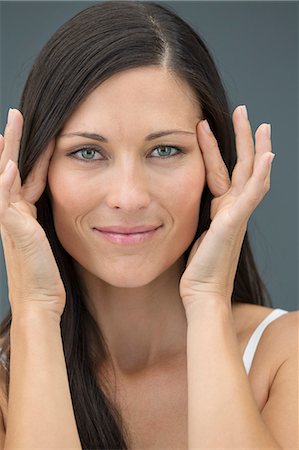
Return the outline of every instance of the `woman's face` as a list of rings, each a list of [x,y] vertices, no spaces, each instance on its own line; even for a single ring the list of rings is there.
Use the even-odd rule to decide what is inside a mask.
[[[82,268],[105,282],[118,287],[141,287],[151,282],[178,261],[193,240],[197,228],[200,202],[205,182],[205,169],[196,134],[196,124],[201,120],[201,112],[189,87],[161,68],[145,67],[124,71],[111,77],[94,90],[78,107],[69,118],[57,139],[54,153],[49,166],[48,178],[55,228],[61,244]],[[166,130],[184,130],[187,134],[169,134],[159,137],[149,136]],[[145,232],[148,228],[157,230]]]

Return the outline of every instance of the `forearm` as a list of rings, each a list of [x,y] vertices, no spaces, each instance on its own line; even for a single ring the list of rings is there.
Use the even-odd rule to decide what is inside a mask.
[[[54,315],[34,312],[23,317],[13,318],[11,328],[11,352],[9,398],[5,449],[48,449],[69,449],[73,450],[82,448],[80,442],[73,410],[62,343],[59,320]]]
[[[227,306],[207,299],[204,305],[193,305],[193,311],[187,312],[188,327],[187,336],[188,405],[188,449],[219,448],[254,449],[279,449],[280,447],[264,423],[259,413],[243,363],[235,331],[231,312]]]

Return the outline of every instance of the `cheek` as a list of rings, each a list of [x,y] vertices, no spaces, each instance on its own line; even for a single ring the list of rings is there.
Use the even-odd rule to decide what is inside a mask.
[[[54,165],[49,167],[48,176],[48,190],[52,207],[54,224],[58,238],[62,242],[66,240],[74,239],[80,230],[80,225],[81,217],[83,217],[89,209],[89,201],[91,201],[90,195],[86,190],[91,191],[88,189],[84,189],[87,182],[80,182],[80,178],[78,174],[65,170]]]
[[[177,227],[181,230],[179,231],[194,234],[196,230],[198,222],[199,210],[201,198],[205,183],[205,173],[198,165],[193,168],[177,174],[172,185],[172,190],[170,198],[170,208],[177,222]]]
[[[67,217],[72,215],[74,217],[80,215],[83,211],[87,209],[92,200],[92,194],[95,190],[90,187],[86,179],[86,175],[75,171],[71,171],[64,168],[62,164],[57,164],[54,163],[50,165],[48,173],[48,190],[52,204],[53,214],[63,214]]]
[[[164,181],[163,188],[163,196],[160,196],[161,203],[167,211],[170,218],[169,231],[165,240],[161,246],[158,253],[163,253],[163,261],[167,267],[171,265],[180,258],[191,244],[197,231],[200,205],[202,194],[205,184],[205,171],[201,162],[193,161],[195,163],[184,168],[181,167],[177,170],[173,171],[173,176]]]

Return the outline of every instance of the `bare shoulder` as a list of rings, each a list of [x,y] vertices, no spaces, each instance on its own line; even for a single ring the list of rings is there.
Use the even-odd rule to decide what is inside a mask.
[[[298,371],[299,343],[298,339],[299,333],[299,311],[295,310],[282,315],[277,318],[268,324],[264,330],[260,339],[249,375],[249,379],[255,399],[264,422],[272,433],[278,443],[284,448],[294,449],[298,447]],[[251,312],[258,315],[261,314],[259,323],[274,309],[269,308],[267,312],[262,310],[260,306],[250,308],[251,304],[247,309],[247,313]]]
[[[245,347],[248,339],[256,328],[275,308],[268,307],[254,304],[244,303],[238,303],[233,303],[232,308],[234,321],[237,334],[241,341],[243,341]]]
[[[299,319],[299,311],[295,310],[282,315],[271,322],[266,328],[263,334],[263,344],[272,350],[272,353],[275,353],[276,359],[282,364],[286,360],[298,353],[298,341]]]
[[[234,305],[233,309],[234,311],[234,315],[239,332],[245,332],[254,328],[262,321],[272,312],[278,308],[274,308],[253,304],[239,303]],[[274,320],[264,329],[270,332],[272,336],[283,331],[286,327],[286,332],[289,326],[293,327],[293,332],[298,326],[298,317],[299,311],[295,310],[296,311],[289,311],[288,314],[284,314],[280,316]],[[282,306],[280,309],[284,309]]]
[[[292,311],[280,316],[268,324],[264,330],[257,348],[256,354],[252,368],[252,376],[262,367],[266,365],[271,369],[269,373],[269,381],[272,382],[278,369],[285,360],[291,357],[298,352],[299,311]],[[258,326],[275,308],[264,307],[260,305],[240,303],[233,307],[233,313],[236,329],[240,344],[241,351],[243,352],[253,332]]]
[[[272,312],[278,308],[273,308],[254,304],[242,303],[237,303],[233,305],[233,314],[236,330],[238,335],[241,336],[249,337],[259,324]],[[282,315],[269,323],[263,333],[263,337],[267,336],[270,339],[280,340],[279,348],[283,351],[286,351],[285,344],[286,344],[285,339],[287,339],[298,330],[298,317],[299,311],[295,310]]]

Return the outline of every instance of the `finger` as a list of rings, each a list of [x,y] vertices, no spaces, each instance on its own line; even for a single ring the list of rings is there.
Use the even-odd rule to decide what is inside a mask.
[[[200,148],[202,152],[206,170],[207,182],[209,188],[214,197],[220,196],[226,193],[230,187],[231,184],[229,174],[220,152],[217,141],[210,128],[207,120],[201,120],[197,127],[197,135]]]
[[[11,190],[16,176],[18,171],[15,162],[12,162],[12,164],[7,164],[4,169],[0,175],[0,220],[1,226],[7,227],[11,227],[15,222],[11,220],[12,218],[11,211],[8,210],[11,205]]]
[[[256,161],[265,153],[269,152],[273,154],[272,152],[271,135],[271,125],[265,123],[260,125],[256,131],[255,136],[256,157]],[[271,165],[265,180],[265,186],[268,191],[270,188],[270,183]]]
[[[24,199],[31,204],[35,204],[38,200],[43,192],[46,186],[48,173],[49,164],[53,154],[55,146],[55,139],[52,139],[40,156],[36,162],[33,168],[26,179],[26,180],[21,188],[21,194]]]
[[[249,178],[251,177],[253,171],[254,159],[255,158],[254,145],[250,123],[248,119],[246,105],[239,105],[234,111],[232,117],[235,134],[235,138],[237,154],[237,161],[232,174],[232,184],[231,195],[239,195],[242,191]]]
[[[13,161],[18,165],[19,150],[22,133],[23,123],[23,117],[20,111],[16,109],[10,109],[8,116],[8,121],[4,133],[4,148],[1,155],[0,166],[0,173],[2,173],[9,159]]]
[[[8,121],[5,129],[4,136],[4,147],[1,153],[0,166],[0,173],[2,173],[8,161],[11,160],[15,162],[16,166],[18,166],[19,148],[22,134],[23,122],[23,117],[20,111],[16,109],[10,109],[8,116]],[[16,202],[20,200],[20,192],[21,180],[18,170],[14,180],[14,182],[10,190],[10,202]]]
[[[231,212],[233,216],[234,215],[240,217],[245,217],[248,221],[250,217],[255,208],[256,208],[270,188],[270,176],[273,158],[274,156],[272,152],[267,152],[260,155],[260,158],[255,160],[253,173],[251,177],[248,181],[239,197],[236,202],[235,206]]]
[[[8,163],[0,177],[0,222],[1,238],[4,236],[8,236],[13,247],[15,244],[14,239],[17,239],[19,244],[22,243],[22,239],[28,239],[28,236],[32,236],[32,232],[36,232],[35,226],[36,212],[36,208],[32,205],[22,202],[15,203],[11,201],[12,196],[11,193],[15,178],[19,172],[15,162],[13,162],[9,167]],[[35,217],[32,218],[33,212],[35,212]],[[41,232],[42,228],[38,231]]]
[[[260,156],[268,152],[272,152],[271,133],[271,125],[266,123],[264,123],[260,125],[256,131],[255,135],[256,149],[256,154]]]
[[[4,138],[2,134],[0,134],[0,163],[1,161],[1,156],[3,152],[4,148]]]

